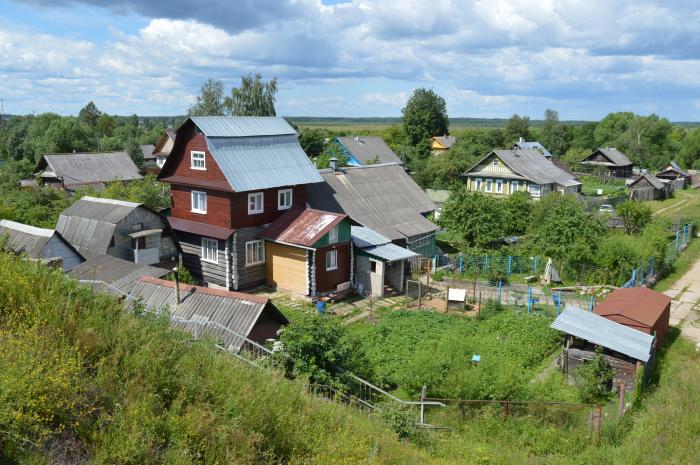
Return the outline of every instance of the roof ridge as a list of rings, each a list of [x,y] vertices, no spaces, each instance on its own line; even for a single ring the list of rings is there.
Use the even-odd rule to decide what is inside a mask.
[[[10,220],[4,219],[0,221],[0,227],[3,227],[33,235],[45,237],[51,237],[56,231],[52,229],[45,228],[41,228],[26,224],[17,222]]]
[[[183,292],[189,292],[193,290],[203,294],[227,298],[230,298],[247,301],[253,303],[265,304],[269,302],[268,298],[240,292],[209,288],[207,287],[180,283],[180,287]],[[140,281],[175,289],[175,282],[158,278],[154,278],[149,276],[143,276]]]
[[[78,200],[84,200],[98,203],[102,203],[130,207],[136,208],[144,204],[108,198],[103,198],[88,196],[83,196]]]

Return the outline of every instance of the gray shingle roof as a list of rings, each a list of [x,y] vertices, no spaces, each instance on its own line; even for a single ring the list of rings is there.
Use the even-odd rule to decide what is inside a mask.
[[[70,207],[62,212],[57,223],[56,230],[82,255],[87,258],[106,253],[115,230],[117,224],[129,214],[142,204],[108,199],[95,198],[86,196],[77,201]]]
[[[572,175],[559,168],[547,158],[542,155],[539,151],[532,149],[528,150],[496,150],[493,152],[505,163],[517,173],[535,183],[542,185],[554,183],[565,185],[575,185],[579,184]],[[481,160],[473,167],[464,174],[467,175],[476,175],[473,169],[480,165],[487,158],[492,155],[490,154]],[[492,173],[489,174],[492,176],[499,176]]]
[[[633,165],[632,161],[622,152],[615,148],[599,148],[590,155],[583,160],[582,163],[586,163],[588,159],[594,156],[600,152],[609,160],[612,165],[620,167],[624,166]]]
[[[567,307],[556,319],[552,324],[552,328],[574,336],[592,343],[626,355],[635,359],[645,362],[649,360],[654,338],[652,336],[615,322],[591,312],[574,307]]]
[[[119,152],[59,154],[50,154],[44,155],[38,164],[35,173],[41,173],[43,177],[62,178],[66,186],[128,180],[141,179],[142,177],[137,167],[126,152]]]
[[[153,152],[155,148],[155,145],[151,144],[142,144],[138,147],[140,147],[143,153],[144,157],[144,159],[152,159],[156,158]]]
[[[225,347],[235,350],[239,350],[244,340],[223,328],[228,329],[247,338],[264,310],[272,311],[282,324],[287,323],[286,319],[267,298],[241,293],[210,289],[197,286],[181,285],[181,303],[176,306],[176,296],[173,282],[156,279],[144,278],[133,289],[131,295],[139,299],[147,307],[156,311],[170,311],[174,325],[191,332],[195,329],[177,320],[194,320],[204,323],[211,322],[216,324],[204,324],[199,328],[199,332],[222,340]]]
[[[134,263],[112,256],[103,254],[91,257],[86,261],[72,269],[68,274],[72,277],[79,280],[99,281],[109,285],[119,290],[124,293],[130,293],[143,276],[149,276],[158,278],[164,276],[169,272],[167,269]]]
[[[376,160],[380,163],[403,163],[386,143],[382,137],[376,136],[355,136],[353,137],[338,137],[337,140],[363,165],[369,162]]]
[[[313,209],[346,213],[354,221],[375,231],[392,240],[396,240],[436,231],[438,227],[422,216],[435,210],[435,205],[405,171],[400,165],[391,163],[356,167],[344,167],[335,172],[329,169],[321,170],[321,175],[326,182],[308,186],[308,202]]]
[[[652,174],[648,173],[647,174],[643,174],[638,177],[630,183],[628,187],[632,187],[642,179],[646,179],[655,189],[662,189],[665,187],[665,183]]]

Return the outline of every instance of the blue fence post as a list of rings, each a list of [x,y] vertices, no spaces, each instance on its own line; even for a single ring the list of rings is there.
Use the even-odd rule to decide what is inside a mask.
[[[557,316],[559,316],[561,311],[562,297],[562,291],[559,291],[558,295],[557,308]]]
[[[535,256],[533,262],[533,274],[537,274],[538,264],[538,256]]]
[[[589,307],[589,311],[592,312],[594,307],[594,296],[592,295],[590,300]]]
[[[461,252],[460,251],[459,260],[459,269],[460,275],[463,271],[463,257]]]
[[[528,310],[528,315],[531,311],[532,305],[532,291],[531,286],[528,286],[528,304],[527,302]]]
[[[508,257],[508,261],[507,276],[510,276],[511,272],[512,256],[509,255]]]
[[[679,235],[680,231],[678,228],[676,232],[675,246],[675,250],[676,256],[678,255],[679,251]]]
[[[484,258],[484,270],[482,270],[486,273],[488,270],[488,256],[487,254]]]
[[[686,237],[687,225],[684,225],[683,228],[683,241],[682,243],[685,248],[686,245]]]
[[[499,305],[501,304],[502,300],[502,282],[503,281],[499,280],[498,285],[498,301]]]

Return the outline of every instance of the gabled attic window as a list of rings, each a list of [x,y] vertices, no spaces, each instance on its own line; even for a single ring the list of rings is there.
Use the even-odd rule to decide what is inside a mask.
[[[203,133],[199,127],[195,125],[195,134],[201,134]]]

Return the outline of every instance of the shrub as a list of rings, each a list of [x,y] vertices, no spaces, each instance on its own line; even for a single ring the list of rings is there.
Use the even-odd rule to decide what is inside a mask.
[[[577,368],[575,375],[579,387],[580,397],[582,402],[593,403],[598,403],[608,400],[611,394],[611,384],[615,373],[608,363],[603,355],[603,351],[600,346],[596,346],[596,354],[593,359],[584,363]]]

